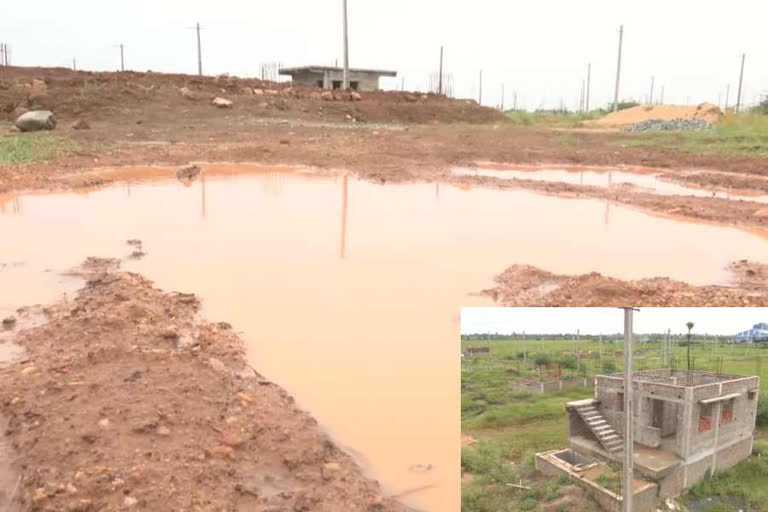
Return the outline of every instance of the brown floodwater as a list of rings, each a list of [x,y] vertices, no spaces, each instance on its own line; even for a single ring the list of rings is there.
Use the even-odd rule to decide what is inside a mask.
[[[672,182],[661,177],[662,171],[633,169],[635,170],[593,169],[576,168],[568,169],[525,167],[516,168],[503,166],[481,167],[459,167],[451,169],[453,174],[464,176],[481,176],[505,179],[518,179],[549,182],[564,183],[575,185],[617,189],[626,184],[636,187],[641,191],[662,195],[674,195],[729,199],[768,203],[768,195],[754,194],[722,187],[699,187]]]
[[[375,184],[353,178],[278,167],[203,165],[205,178],[183,185],[157,169],[147,170],[142,181],[122,183],[91,192],[0,197],[0,232],[2,236],[0,316],[22,305],[48,302],[74,292],[79,282],[59,275],[88,256],[127,256],[131,251],[126,239],[141,238],[147,257],[124,263],[124,267],[148,275],[160,288],[198,293],[203,298],[205,318],[230,322],[247,342],[249,363],[288,390],[386,489],[416,508],[438,512],[460,509],[460,360],[458,347],[460,306],[489,304],[487,299],[471,294],[493,285],[492,277],[513,263],[526,263],[559,273],[598,272],[625,279],[664,275],[696,284],[722,283],[727,278],[723,266],[730,261],[768,253],[768,240],[741,230],[662,218],[597,200],[566,199],[524,191],[436,184]]]

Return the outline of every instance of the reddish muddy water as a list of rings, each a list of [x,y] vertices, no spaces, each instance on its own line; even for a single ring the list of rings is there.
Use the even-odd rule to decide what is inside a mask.
[[[460,509],[459,307],[488,304],[488,300],[470,294],[491,286],[493,276],[513,263],[527,263],[558,273],[599,272],[624,279],[665,275],[697,284],[724,282],[726,262],[768,253],[767,240],[740,230],[656,217],[598,200],[566,199],[524,191],[427,184],[380,185],[341,176],[311,174],[308,170],[204,165],[204,178],[187,185],[156,177],[164,174],[150,168],[142,182],[124,183],[89,192],[1,198],[0,231],[3,235],[0,317],[23,305],[49,302],[74,291],[80,284],[58,274],[89,256],[123,257],[131,252],[126,239],[142,239],[146,257],[124,263],[124,268],[143,273],[163,289],[193,292],[202,297],[206,319],[230,322],[247,342],[249,360],[256,369],[285,388],[392,493],[419,509],[439,512]]]
[[[660,178],[661,171],[641,170],[577,169],[513,168],[487,168],[482,166],[475,168],[460,167],[452,169],[453,174],[467,176],[477,176],[494,177],[504,179],[517,179],[565,183],[572,185],[591,186],[616,189],[626,184],[636,187],[642,192],[648,192],[661,195],[674,195],[704,197],[713,197],[734,200],[739,200],[768,203],[768,195],[749,195],[742,191],[735,191],[720,187],[702,188],[680,184]]]

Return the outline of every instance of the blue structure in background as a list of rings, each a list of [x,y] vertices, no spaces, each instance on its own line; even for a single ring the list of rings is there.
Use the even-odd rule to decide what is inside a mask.
[[[768,341],[768,323],[756,323],[752,329],[736,334],[732,340],[736,343],[746,343],[748,344]]]

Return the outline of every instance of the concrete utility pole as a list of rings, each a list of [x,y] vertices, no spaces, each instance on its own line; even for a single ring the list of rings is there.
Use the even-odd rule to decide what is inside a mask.
[[[73,58],[73,71],[77,71],[76,60],[76,58]]]
[[[438,82],[438,94],[441,95],[443,94],[443,46],[441,46],[440,51],[439,73]]]
[[[500,110],[503,111],[504,111],[504,83],[502,83],[501,86],[501,99]]]
[[[728,108],[729,98],[730,84],[727,84],[725,102],[725,109],[723,110],[727,111]]]
[[[625,357],[624,380],[624,417],[625,433],[624,440],[625,444],[624,449],[624,464],[623,507],[623,512],[632,512],[633,455],[633,394],[632,377],[633,373],[632,362],[633,326],[633,308],[624,308],[624,330],[625,342],[624,353]]]
[[[343,80],[342,85],[344,90],[349,89],[349,65],[348,42],[348,32],[347,9],[347,0],[343,0],[343,29],[344,61]]]
[[[579,112],[583,112],[584,110],[585,94],[585,82],[586,81],[582,80],[580,97],[579,102]]]
[[[653,75],[651,78],[650,93],[649,100],[649,104],[653,105],[654,82],[655,77]]]
[[[482,93],[483,89],[482,82],[482,69],[479,73],[479,102],[478,100],[479,105],[482,105]]]
[[[744,70],[745,58],[745,54],[742,54],[741,68],[739,82],[737,99],[736,108],[736,112],[740,112],[741,101],[742,87]]]
[[[124,46],[122,43],[119,45],[120,49],[121,69],[121,71],[125,72],[124,63]]]
[[[198,75],[201,76],[203,75],[202,69],[201,45],[200,26],[199,21],[196,25],[197,41],[198,64]]]
[[[622,54],[623,36],[623,25],[621,25],[620,28],[619,40],[617,69],[615,85],[615,90],[613,111],[616,112],[618,111],[618,104],[620,79],[621,63]]]
[[[585,105],[585,112],[589,113],[589,99],[590,95],[591,77],[591,63],[588,63],[587,76],[586,88]]]
[[[660,104],[664,104],[664,85],[662,85],[661,90],[660,101],[659,99]]]

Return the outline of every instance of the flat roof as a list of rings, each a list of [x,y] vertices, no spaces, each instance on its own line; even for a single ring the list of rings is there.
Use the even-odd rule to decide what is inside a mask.
[[[752,375],[741,375],[717,373],[695,370],[690,370],[691,384],[687,385],[689,373],[686,369],[670,368],[665,369],[652,370],[633,372],[632,378],[633,382],[643,382],[659,384],[677,387],[695,387],[724,382],[749,379],[757,377]],[[623,381],[624,377],[623,373],[617,373],[608,375],[597,375],[596,378],[603,378]]]
[[[300,72],[304,72],[306,71],[320,73],[327,71],[334,71],[343,72],[344,67],[326,66],[299,66],[301,67],[280,68],[280,75],[291,75]],[[363,68],[349,68],[349,72],[356,72],[377,74],[383,76],[396,77],[398,72],[390,70],[361,69]]]

